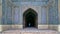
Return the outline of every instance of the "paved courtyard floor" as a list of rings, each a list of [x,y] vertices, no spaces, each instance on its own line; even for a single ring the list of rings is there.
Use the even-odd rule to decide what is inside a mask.
[[[34,28],[26,28],[24,29],[13,30],[8,30],[4,31],[1,33],[0,34],[60,34],[60,33],[56,32],[58,31],[50,30],[41,30]]]

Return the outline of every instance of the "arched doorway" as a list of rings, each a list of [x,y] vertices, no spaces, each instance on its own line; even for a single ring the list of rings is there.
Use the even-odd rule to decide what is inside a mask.
[[[36,12],[35,10],[34,12],[34,10],[30,8],[26,10],[23,14],[23,28],[29,27],[33,27],[37,28],[38,26],[38,24],[37,19],[38,21],[37,16],[38,16]]]

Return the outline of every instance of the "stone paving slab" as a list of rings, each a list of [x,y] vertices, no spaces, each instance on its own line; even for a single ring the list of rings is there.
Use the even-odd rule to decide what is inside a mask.
[[[20,29],[22,30],[18,29],[20,30],[10,30],[4,31],[1,33],[0,34],[60,34],[60,33],[56,32],[58,31],[50,30],[44,30],[32,29]]]

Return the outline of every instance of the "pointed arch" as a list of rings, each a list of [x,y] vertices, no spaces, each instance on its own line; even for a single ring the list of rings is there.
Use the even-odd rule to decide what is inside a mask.
[[[34,27],[37,28],[38,26],[38,21],[37,17],[38,15],[36,11],[31,8],[27,9],[23,14],[23,28],[28,27]],[[29,22],[30,22],[30,26],[29,26]]]
[[[30,12],[35,13],[33,14],[37,15],[37,12],[34,10],[35,9],[29,8],[22,14],[25,15]],[[30,10],[32,11],[29,11]]]

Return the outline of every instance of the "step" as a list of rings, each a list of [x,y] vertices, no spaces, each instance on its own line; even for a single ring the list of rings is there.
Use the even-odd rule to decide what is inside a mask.
[[[54,30],[41,30],[33,28],[25,28],[27,29],[23,29],[11,30],[3,31],[2,34],[58,34],[58,32]]]
[[[25,31],[13,30],[10,30],[2,32],[2,34],[57,34],[58,32],[57,31],[47,30],[35,31]]]

